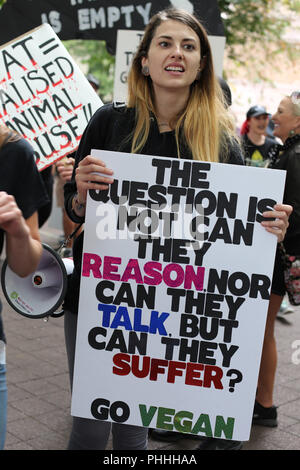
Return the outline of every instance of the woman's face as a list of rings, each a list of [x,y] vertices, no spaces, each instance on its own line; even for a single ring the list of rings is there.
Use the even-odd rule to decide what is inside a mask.
[[[142,66],[148,66],[155,93],[162,90],[189,91],[190,85],[194,82],[200,67],[201,54],[199,37],[191,28],[178,21],[172,20],[166,20],[159,25],[156,30],[148,51],[147,57],[143,57],[141,62]]]
[[[299,116],[295,116],[293,112],[293,108],[291,100],[288,96],[282,99],[279,105],[276,113],[272,117],[274,124],[274,133],[273,131],[274,136],[278,137],[284,142],[290,136],[290,131],[295,129],[299,124],[299,120],[300,120]]]
[[[249,129],[257,134],[263,135],[267,132],[266,131],[269,121],[269,115],[267,114],[262,114],[264,115],[254,116],[256,117],[251,117],[249,121]]]

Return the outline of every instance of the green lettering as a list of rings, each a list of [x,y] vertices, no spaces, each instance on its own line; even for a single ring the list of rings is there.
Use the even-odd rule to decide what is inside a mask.
[[[150,407],[148,411],[147,412],[146,405],[140,404],[139,407],[141,417],[143,426],[148,427],[150,424],[157,409],[157,407],[151,406]]]
[[[198,434],[199,432],[203,432],[208,437],[213,437],[212,430],[209,417],[207,414],[201,414],[198,419],[196,423],[191,432],[193,433],[191,434]]]
[[[174,423],[175,429],[179,432],[191,432],[192,423],[193,415],[191,412],[183,411],[177,412],[174,418]],[[189,418],[185,421],[184,418]]]
[[[221,437],[222,433],[223,432],[226,439],[232,439],[233,432],[235,419],[231,417],[227,418],[226,424],[223,416],[216,416],[215,428],[214,433],[214,437]]]
[[[171,420],[172,419],[171,416],[175,414],[175,410],[174,409],[164,408],[159,408],[158,410],[157,423],[157,427],[160,428],[169,430],[173,430],[173,424],[168,424]]]

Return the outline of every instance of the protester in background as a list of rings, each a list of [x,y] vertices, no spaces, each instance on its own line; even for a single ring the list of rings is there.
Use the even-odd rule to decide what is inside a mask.
[[[65,185],[65,207],[70,217],[76,222],[84,221],[87,191],[91,189],[104,190],[113,182],[112,172],[106,164],[90,155],[91,149],[113,150],[159,156],[163,156],[237,164],[243,164],[243,157],[236,138],[234,123],[227,109],[222,91],[214,72],[211,50],[206,31],[195,17],[181,10],[169,9],[155,15],[150,21],[134,58],[128,78],[129,97],[127,106],[104,105],[93,116],[82,138],[76,156],[73,180]],[[83,238],[81,234],[73,245],[74,270],[65,301],[65,332],[71,379],[73,375],[73,368],[75,349],[75,336],[77,320],[78,300],[74,293],[79,291]],[[74,417],[69,449],[104,449],[110,432],[110,423]],[[112,423],[114,448],[123,450],[146,449],[147,441],[147,429],[116,423]],[[270,211],[265,215],[277,217],[276,221],[262,222],[266,229],[282,238],[287,226],[286,206],[277,205],[274,212]],[[240,442],[220,440],[222,448],[238,449],[242,446]]]
[[[99,80],[96,77],[90,73],[86,76],[87,79],[93,88],[96,92],[97,93],[99,92],[100,84]]]
[[[246,164],[253,166],[265,166],[266,162],[267,161],[272,158],[277,148],[276,142],[271,138],[266,136],[270,119],[270,115],[266,111],[265,107],[256,105],[249,109],[246,115],[246,119],[241,128],[241,141],[245,156]]]
[[[55,187],[56,191],[56,200],[57,206],[61,208],[62,212],[62,222],[64,235],[63,236],[65,242],[67,239],[66,245],[61,254],[62,257],[67,257],[72,256],[72,250],[73,240],[68,238],[75,230],[77,226],[69,217],[65,210],[64,205],[64,187],[65,183],[71,179],[75,160],[73,157],[73,154],[75,157],[75,152],[63,158],[58,161],[55,166],[57,171],[56,178],[56,183]]]
[[[255,105],[247,111],[247,119],[243,124],[241,130],[242,139],[241,140],[245,156],[246,164],[252,166],[257,166],[261,167],[270,166],[278,151],[280,144],[274,137],[274,124],[270,118],[270,116],[265,107]],[[284,298],[277,315],[278,317],[283,316],[294,311],[287,300]],[[270,135],[271,131],[273,135]]]
[[[53,198],[53,189],[54,183],[53,170],[53,166],[51,165],[40,172],[41,177],[44,183],[44,186],[47,193],[48,199],[47,203],[38,209],[38,223],[40,229],[44,225],[49,218],[51,214],[52,210]]]
[[[30,145],[19,135],[0,124],[0,248],[1,254],[4,242],[4,234],[6,238],[6,253],[8,264],[15,273],[23,277],[28,275],[36,269],[42,252],[42,246],[40,242],[38,223],[38,209],[44,206],[48,201],[43,182],[37,169],[33,155],[33,151]],[[2,306],[0,300],[0,449],[4,448],[6,428],[7,400],[5,350],[5,338],[1,314]]]
[[[272,166],[273,168],[282,169],[287,171],[283,203],[291,205],[294,209],[289,220],[289,225],[283,243],[287,253],[293,255],[300,255],[300,249],[300,135],[300,90],[282,99],[276,112],[272,117],[274,124],[274,136],[279,137],[284,144],[280,150],[278,158]],[[277,411],[273,401],[273,393],[277,360],[276,342],[274,329],[276,316],[286,291],[284,279],[284,269],[279,249],[277,249],[273,278],[267,321],[262,355],[256,399],[254,411],[253,423],[272,427],[277,425]]]

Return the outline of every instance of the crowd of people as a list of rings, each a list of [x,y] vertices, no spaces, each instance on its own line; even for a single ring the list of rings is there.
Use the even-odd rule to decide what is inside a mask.
[[[215,75],[211,48],[206,31],[199,20],[190,13],[173,8],[158,13],[151,18],[133,61],[128,78],[128,101],[125,105],[104,104],[92,117],[82,137],[76,154],[56,163],[58,204],[62,209],[63,226],[66,236],[84,221],[88,190],[106,190],[113,181],[113,172],[104,162],[91,156],[91,149],[113,150],[131,153],[179,158],[238,165],[248,164],[286,170],[287,174],[283,202],[275,205],[272,211],[265,212],[262,226],[276,237],[278,242],[283,242],[288,253],[300,255],[300,197],[299,193],[300,167],[300,92],[294,92],[282,99],[272,119],[265,107],[255,104],[246,112],[246,120],[238,137],[230,108],[232,98],[228,86]],[[22,138],[1,124],[0,131],[0,162],[1,166],[0,203],[0,234],[1,250],[5,235],[8,265],[20,276],[26,276],[36,268],[42,252],[39,229],[45,222],[52,200],[52,182],[47,188],[47,183],[53,176],[38,174],[30,145]],[[277,249],[255,404],[252,423],[268,426],[277,426],[277,413],[273,398],[276,364],[275,319],[286,292],[281,255]],[[105,449],[112,430],[114,450],[147,450],[148,428],[74,417],[68,449]],[[68,248],[72,251],[74,266],[64,304],[65,335],[71,387],[73,375],[82,251],[84,230]],[[5,336],[0,314],[0,448],[4,449],[7,395],[5,379]],[[202,437],[199,441],[199,449],[242,449],[242,442]],[[168,441],[180,438],[181,434],[157,429],[151,432],[152,438]],[[64,203],[61,195],[64,186]]]

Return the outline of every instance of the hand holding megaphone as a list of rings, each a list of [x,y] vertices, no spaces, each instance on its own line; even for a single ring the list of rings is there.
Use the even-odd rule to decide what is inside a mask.
[[[41,318],[49,316],[60,316],[63,312],[57,312],[64,299],[67,288],[67,276],[72,273],[74,265],[72,258],[66,258],[62,259],[59,254],[46,244],[42,244],[43,250],[39,264],[35,272],[26,277],[20,277],[11,270],[5,260],[3,264],[1,276],[1,281],[3,292],[8,303],[14,310],[23,315],[30,318]]]

